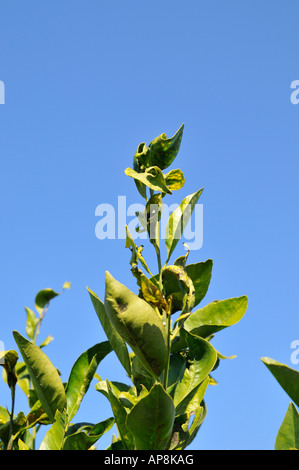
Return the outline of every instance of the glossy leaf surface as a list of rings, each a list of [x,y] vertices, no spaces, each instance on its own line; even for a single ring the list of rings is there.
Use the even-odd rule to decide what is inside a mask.
[[[165,238],[165,242],[167,250],[167,261],[168,261],[176,246],[182,236],[197,203],[199,198],[203,192],[203,188],[196,192],[184,198],[180,205],[173,211],[168,220],[166,227]]]
[[[41,314],[43,310],[50,301],[54,298],[59,295],[58,293],[53,290],[49,288],[47,288],[38,292],[35,299],[35,307],[37,311]]]
[[[92,302],[103,329],[111,345],[121,364],[122,364],[129,376],[131,375],[131,369],[129,355],[126,343],[119,333],[116,330],[110,320],[106,312],[105,307],[103,303],[94,292],[87,288]]]
[[[177,385],[174,395],[174,402],[177,414],[182,414],[188,400],[195,388],[199,386],[201,382],[205,379],[212,370],[217,360],[217,352],[211,344],[207,341],[186,331],[183,330],[182,333],[187,343],[189,353],[188,354],[188,364],[185,370],[183,378]]]
[[[66,389],[66,394],[68,417],[69,421],[71,421],[77,412],[84,396],[88,390],[95,373],[99,364],[112,350],[110,343],[107,341],[102,343],[97,344],[80,355],[73,366],[70,375]]]
[[[275,450],[299,450],[299,415],[297,410],[293,403],[290,403],[286,414],[278,432],[275,443]]]
[[[156,383],[147,395],[142,398],[134,407],[130,412],[127,419],[127,425],[133,437],[135,445],[135,450],[162,450],[166,449],[171,437],[175,415],[175,411],[172,399],[165,391],[160,383]]]
[[[193,264],[186,265],[186,270],[187,274],[191,279],[193,283],[195,292],[195,296],[194,307],[198,305],[203,299],[207,293],[211,278],[212,274],[213,262],[210,258],[204,262],[201,262]]]
[[[261,359],[263,362],[270,371],[280,385],[296,405],[299,407],[299,371],[291,368],[284,364],[282,364],[270,358],[265,357]]]
[[[221,330],[235,324],[241,320],[245,313],[247,308],[248,300],[246,296],[242,296],[240,297],[217,301],[212,302],[206,306],[192,313],[186,321],[184,325],[185,329],[195,334],[204,338]]]
[[[64,443],[63,450],[87,450],[91,448],[104,434],[110,430],[114,423],[114,418],[109,418],[95,425],[83,423],[78,425],[71,426],[68,430],[66,438]]]
[[[58,450],[62,450],[64,443],[66,427],[67,427],[67,419],[65,414],[60,412],[57,410],[55,414],[55,421],[49,430],[46,434],[38,450],[52,450],[56,451]]]
[[[62,412],[66,406],[66,399],[64,387],[57,370],[53,365],[50,360],[40,348],[26,339],[16,331],[13,332],[15,340],[22,355],[35,389],[37,395],[42,405],[50,420],[50,421],[54,422],[55,413],[58,410]]]
[[[183,123],[173,137],[167,138],[166,132],[162,134],[151,141],[148,147],[147,157],[147,164],[150,166],[157,166],[163,170],[170,166],[176,157],[179,151],[183,134],[184,125]]]
[[[109,272],[106,273],[105,309],[112,324],[121,337],[127,342],[144,366],[155,375],[159,376],[165,367],[168,355],[165,329],[158,313],[144,300],[133,293],[126,287],[113,278]]]

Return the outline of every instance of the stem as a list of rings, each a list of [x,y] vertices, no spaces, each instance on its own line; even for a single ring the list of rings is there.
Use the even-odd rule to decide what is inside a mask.
[[[12,403],[10,415],[9,437],[9,441],[8,443],[7,450],[12,450],[13,440],[13,418],[14,414],[15,398],[15,385],[14,385],[12,386],[11,387],[11,393]]]
[[[164,373],[163,384],[165,390],[167,389],[168,381],[169,370],[170,362],[170,357],[171,343],[170,339],[171,321],[171,317],[170,312],[167,312],[167,322],[166,326],[167,330],[167,344],[168,354],[168,358],[166,366]]]
[[[49,307],[49,303],[51,302],[48,302],[44,308],[40,316],[40,318],[37,324],[33,340],[34,345],[35,344],[40,331],[42,321],[44,318],[46,314]]]

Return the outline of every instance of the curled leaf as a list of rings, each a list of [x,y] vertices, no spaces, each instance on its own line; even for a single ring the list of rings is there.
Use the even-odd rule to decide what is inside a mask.
[[[165,175],[165,180],[167,185],[170,190],[177,190],[181,189],[184,185],[185,184],[185,180],[183,172],[179,169],[174,169]]]
[[[143,172],[139,173],[132,169],[128,167],[125,171],[125,175],[132,177],[136,181],[138,181],[142,183],[146,186],[155,191],[161,192],[167,194],[172,194],[171,190],[167,186],[164,176],[161,170],[158,166],[153,166],[148,168]]]

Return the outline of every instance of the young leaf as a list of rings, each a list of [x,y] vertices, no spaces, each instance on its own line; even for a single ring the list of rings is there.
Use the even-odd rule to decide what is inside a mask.
[[[54,298],[59,295],[58,293],[53,290],[49,288],[47,288],[38,292],[35,299],[35,307],[39,314],[41,314],[46,305]]]
[[[212,302],[206,306],[192,313],[186,321],[184,327],[186,330],[204,338],[205,338],[223,329],[233,325],[240,321],[247,309],[248,299],[245,295],[241,297]]]
[[[162,207],[162,198],[161,194],[154,194],[148,201],[145,208],[147,225],[147,231],[149,235],[149,238],[152,244],[159,246],[159,236],[158,223],[161,217]]]
[[[184,185],[185,184],[185,180],[183,172],[179,169],[175,169],[164,175],[166,184],[171,191],[177,190],[181,189]]]
[[[262,360],[264,364],[265,364],[272,374],[276,379],[280,385],[299,408],[299,371],[298,371],[267,357],[263,357]]]
[[[66,408],[66,399],[64,387],[57,370],[53,365],[50,360],[39,347],[35,345],[26,339],[15,330],[13,334],[16,342],[22,355],[30,376],[37,395],[41,403],[51,422],[54,422],[56,410],[62,411]]]
[[[89,294],[97,315],[101,323],[103,329],[112,347],[120,362],[126,371],[129,376],[131,375],[131,368],[128,350],[126,344],[124,340],[121,336],[115,329],[112,324],[106,312],[104,305],[94,292],[93,292],[87,287]]]
[[[3,366],[4,369],[6,374],[6,378],[8,386],[12,389],[15,387],[17,380],[15,369],[18,359],[18,354],[17,352],[13,350],[8,350],[10,351],[0,351],[0,366]]]
[[[164,133],[152,140],[149,145],[146,157],[148,166],[157,166],[163,170],[170,166],[176,157],[180,148],[184,127],[183,123],[174,136],[168,139],[166,134]]]
[[[141,264],[146,271],[151,275],[151,273],[143,257],[142,253],[143,247],[141,246],[138,247],[135,243],[133,238],[127,226],[126,227],[126,241],[125,248],[129,248],[130,249],[132,253],[130,261],[130,265],[134,268],[138,264],[139,260]]]
[[[71,421],[79,409],[81,402],[89,387],[99,364],[104,357],[111,352],[112,349],[109,342],[108,341],[97,344],[80,355],[73,366],[66,388],[66,394],[68,418]]]
[[[34,337],[36,327],[39,321],[39,317],[38,319],[35,314],[30,308],[26,307],[25,306],[26,315],[27,313],[26,328],[26,333],[29,339],[32,340]]]
[[[174,210],[170,216],[167,223],[165,237],[165,242],[167,250],[167,262],[169,261],[170,257],[182,235],[187,225],[199,198],[203,191],[203,188],[196,192],[184,198],[179,207]]]
[[[145,143],[141,143],[140,145],[139,143],[137,150],[134,155],[133,162],[133,167],[134,171],[138,172],[142,172],[145,170],[146,166],[146,157],[148,150]],[[146,192],[147,186],[143,183],[137,179],[135,179],[135,184],[139,192],[143,198],[147,199],[147,195]]]
[[[275,445],[275,451],[282,450],[299,450],[299,415],[293,403],[290,403],[286,414],[280,428],[276,438]]]
[[[128,167],[125,171],[125,175],[132,177],[136,181],[138,181],[142,183],[146,186],[155,191],[160,192],[166,194],[172,194],[171,190],[167,186],[164,176],[162,172],[158,166],[154,166],[147,168],[143,173],[139,173],[132,169]]]
[[[144,300],[133,293],[126,287],[113,278],[110,273],[106,271],[105,278],[106,285],[105,296],[105,310],[113,326],[118,333],[129,345],[147,370],[156,376],[159,376],[166,366],[168,355],[166,332],[159,314]]]
[[[128,415],[127,420],[127,426],[133,436],[135,445],[135,450],[166,450],[171,437],[175,415],[175,411],[172,399],[165,391],[160,383],[156,383],[152,388],[149,393],[142,398],[133,408]]]

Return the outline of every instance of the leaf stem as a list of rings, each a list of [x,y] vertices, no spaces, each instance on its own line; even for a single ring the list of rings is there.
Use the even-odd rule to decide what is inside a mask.
[[[8,443],[7,450],[12,450],[13,440],[13,418],[14,414],[15,398],[15,385],[13,385],[9,388],[11,388],[11,393],[12,403],[10,415],[9,437],[9,441]]]
[[[163,384],[165,390],[167,389],[168,381],[169,370],[170,362],[170,357],[171,343],[170,339],[171,321],[171,317],[170,312],[167,312],[167,322],[166,326],[167,332],[167,341],[168,357],[166,367],[164,371]]]

